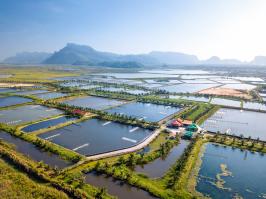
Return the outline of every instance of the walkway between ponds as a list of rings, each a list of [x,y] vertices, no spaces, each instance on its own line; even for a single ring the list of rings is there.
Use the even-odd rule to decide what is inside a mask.
[[[144,140],[144,141],[137,145],[132,147],[115,151],[105,153],[91,156],[87,157],[86,160],[97,160],[110,157],[116,156],[120,155],[137,151],[143,148],[149,144],[151,142],[158,136],[161,131],[165,129],[165,126],[161,126],[159,129],[155,130],[153,134]]]

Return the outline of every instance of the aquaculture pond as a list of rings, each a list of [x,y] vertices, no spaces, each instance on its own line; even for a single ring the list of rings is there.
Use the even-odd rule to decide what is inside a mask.
[[[209,102],[210,100],[210,98],[206,97],[191,96],[182,96],[181,99],[193,101],[205,102]]]
[[[50,141],[67,148],[75,151],[81,154],[88,156],[117,150],[131,147],[137,145],[143,141],[152,134],[152,131],[138,127],[125,125],[109,121],[95,119],[91,119],[80,123],[74,124],[58,129],[45,133],[38,135],[42,138]]]
[[[241,83],[239,84],[227,84],[220,87],[223,88],[228,88],[240,90],[251,90],[256,88],[256,86],[254,85]]]
[[[13,105],[21,104],[29,102],[32,102],[32,99],[20,97],[15,96],[11,96],[9,97],[0,97],[0,107],[12,106]]]
[[[14,88],[0,88],[0,93],[6,93],[15,92],[18,90]]]
[[[99,88],[98,90],[108,91],[113,92],[123,92],[136,95],[145,94],[149,93],[147,91],[135,89],[136,90],[130,89],[121,88],[111,87],[107,87],[105,88]]]
[[[2,139],[9,143],[13,144],[18,152],[22,153],[27,156],[28,156],[34,160],[40,162],[38,161],[42,161],[52,167],[63,168],[72,164],[72,163],[62,159],[57,155],[47,152],[41,150],[36,147],[31,143],[25,141],[19,138],[17,138],[3,131],[0,131],[0,140]]]
[[[244,102],[243,104],[243,108],[257,110],[261,110],[266,111],[266,104],[253,102]]]
[[[136,118],[143,119],[150,122],[157,122],[172,114],[176,113],[182,110],[180,109],[182,108],[162,105],[158,105],[149,103],[143,103],[137,102],[135,103],[130,103],[120,106],[114,108],[107,111],[107,112],[121,114],[134,117]]]
[[[206,89],[218,86],[221,84],[195,84],[183,83],[185,84],[180,84],[168,86],[165,86],[161,88],[159,88],[168,92],[179,93],[192,93],[200,91]]]
[[[240,136],[241,134],[245,137],[249,137],[250,136],[255,139],[259,138],[258,137],[262,140],[266,140],[266,130],[265,128],[266,114],[264,113],[248,111],[243,110],[229,109],[228,109],[223,108],[218,111],[212,116],[203,123],[202,128],[203,128],[209,131],[214,132],[221,131],[219,132],[230,134],[234,134]]]
[[[22,90],[24,91],[20,91],[16,92],[16,95],[31,95],[36,94],[50,92],[47,90]]]
[[[36,105],[25,105],[27,106],[23,106],[17,107],[13,109],[4,110],[0,110],[0,122],[3,123],[10,125],[17,125],[23,123],[39,120],[57,115],[63,114],[63,112],[57,109],[45,107],[46,106]]]
[[[257,199],[266,197],[266,188],[265,184],[266,180],[266,175],[265,171],[266,165],[266,156],[262,155],[258,153],[253,153],[249,151],[242,151],[239,149],[234,149],[231,147],[220,145],[216,145],[208,143],[204,146],[205,150],[201,159],[202,161],[197,181],[196,190],[207,196],[218,199],[235,198],[248,198]]]
[[[50,93],[43,93],[35,94],[35,96],[41,99],[46,100],[51,99],[63,97],[68,95],[64,93],[52,92],[48,92]]]
[[[135,169],[136,173],[137,172],[143,173],[152,178],[158,178],[162,177],[165,173],[178,159],[183,153],[189,143],[189,141],[183,140],[182,139],[178,145],[173,147],[167,156],[162,158],[159,158],[147,164],[138,166]]]
[[[91,172],[87,174],[85,174],[85,182],[93,185],[97,187],[103,187],[107,188],[107,192],[111,195],[118,197],[120,199],[154,199],[157,197],[152,196],[147,192],[143,190],[129,185],[119,180],[117,180],[111,177],[109,177],[103,174],[98,174],[95,172]]]
[[[241,102],[236,100],[227,99],[221,98],[212,98],[211,102],[210,103],[212,104],[226,106],[232,107],[236,107],[240,108],[241,106]]]
[[[23,131],[27,133],[35,131],[42,129],[47,128],[58,125],[59,124],[65,123],[77,119],[77,118],[70,117],[64,116],[61,117],[53,119],[51,119],[44,121],[29,125],[21,129]]]
[[[113,106],[117,106],[126,103],[123,101],[112,99],[105,98],[101,97],[88,96],[86,97],[82,97],[69,100],[64,101],[63,103],[74,106],[79,106],[79,107],[95,109],[100,110],[110,108]]]

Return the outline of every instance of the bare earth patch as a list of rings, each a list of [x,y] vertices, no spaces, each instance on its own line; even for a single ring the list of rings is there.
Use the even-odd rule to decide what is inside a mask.
[[[31,87],[35,85],[33,84],[19,83],[0,83],[0,87],[4,87],[6,88],[9,87],[7,88],[18,87]]]
[[[246,99],[251,99],[252,97],[247,93],[246,92],[234,89],[229,88],[213,87],[215,88],[210,88],[203,90],[202,90],[197,93],[202,94],[216,95],[227,96],[231,96],[238,97]]]

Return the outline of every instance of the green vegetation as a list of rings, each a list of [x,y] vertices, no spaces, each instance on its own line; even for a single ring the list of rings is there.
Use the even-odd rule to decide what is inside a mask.
[[[65,193],[54,188],[50,185],[39,180],[34,179],[33,177],[29,176],[15,167],[14,165],[5,161],[1,158],[0,159],[0,182],[1,186],[0,193],[0,198],[4,199],[13,198],[26,198],[30,199],[39,198],[62,199],[65,199],[69,197],[65,194]]]
[[[11,67],[1,68],[1,73],[4,74],[11,74],[12,76],[8,78],[4,79],[1,79],[1,82],[14,82],[21,83],[19,82],[25,83],[29,82],[30,83],[38,83],[55,81],[50,79],[53,78],[63,77],[72,76],[76,76],[79,74],[71,72],[67,72],[63,70],[59,70],[45,67],[38,67],[34,66],[36,67],[22,67],[24,68]]]

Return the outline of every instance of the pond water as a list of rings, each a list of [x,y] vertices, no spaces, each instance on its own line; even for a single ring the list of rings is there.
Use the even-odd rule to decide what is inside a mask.
[[[150,122],[157,122],[172,114],[176,113],[182,110],[178,107],[173,107],[169,106],[152,104],[148,103],[143,103],[137,102],[135,103],[130,103],[120,106],[114,108],[107,111],[107,112],[112,113],[116,113],[134,117],[136,118],[143,119]]]
[[[20,104],[31,102],[32,102],[32,99],[20,97],[15,96],[12,96],[8,97],[1,97],[0,100],[0,107],[4,107],[9,106]]]
[[[236,100],[227,99],[221,98],[212,98],[211,102],[209,103],[213,104],[225,106],[237,107],[240,108],[241,106],[241,102]]]
[[[225,133],[238,135],[238,136],[242,134],[245,138],[251,136],[252,138],[257,139],[258,137],[262,140],[266,140],[266,130],[265,128],[266,114],[264,113],[255,112],[242,110],[228,109],[223,108],[218,111],[212,116],[203,123],[202,127],[207,130],[212,132],[216,132],[219,131]]]
[[[209,88],[215,87],[221,85],[219,84],[189,84],[183,83],[185,84],[180,84],[168,86],[165,86],[159,89],[161,89],[169,92],[182,93],[192,93],[196,92]]]
[[[135,89],[136,90],[130,89],[121,88],[111,87],[107,87],[105,88],[101,88],[97,90],[100,90],[114,92],[123,92],[136,95],[145,94],[149,93],[147,91]]]
[[[152,131],[141,128],[134,126],[125,125],[109,121],[95,119],[91,119],[77,124],[74,124],[39,135],[42,138],[50,141],[67,148],[75,151],[86,156],[93,155],[108,152],[131,147],[137,145],[143,141],[152,134]]]
[[[264,80],[258,77],[231,77],[231,78],[243,81],[260,82],[263,82]]]
[[[190,75],[195,74],[210,74],[210,72],[202,70],[194,70],[178,69],[166,69],[162,70],[148,70],[138,71],[141,72],[145,73],[160,74],[192,74]]]
[[[85,174],[85,182],[95,186],[98,187],[103,187],[107,188],[107,192],[112,195],[116,196],[120,199],[154,199],[157,197],[152,196],[147,192],[141,189],[136,188],[129,185],[119,180],[115,180],[114,178],[106,176],[107,175],[101,174],[103,175],[98,174],[95,172],[91,172],[87,174]]]
[[[36,147],[31,143],[25,141],[19,138],[17,138],[3,131],[0,131],[0,139],[2,139],[14,145],[15,145],[15,149],[19,152],[24,154],[24,155],[28,156],[34,160],[40,162],[38,161],[43,161],[44,163],[50,165],[48,166],[62,168],[72,165],[70,164],[73,164],[60,158],[59,156],[48,152],[42,151]]]
[[[68,95],[64,93],[52,92],[48,92],[50,93],[43,93],[35,94],[35,96],[41,99],[46,100],[51,99],[63,97]]]
[[[111,99],[100,97],[88,96],[86,97],[82,97],[69,100],[64,101],[63,103],[70,105],[77,106],[85,108],[97,109],[100,110],[110,108],[113,106],[116,106],[124,104],[126,102],[122,101],[113,99]]]
[[[45,107],[46,106],[36,105],[27,105],[25,106],[17,107],[13,109],[3,110],[0,111],[0,122],[10,125],[16,125],[28,122],[33,121],[39,120],[57,115],[63,114],[63,111],[57,109]]]
[[[75,120],[76,118],[64,116],[62,117],[57,118],[44,121],[29,125],[21,129],[23,131],[27,133],[39,130],[44,128],[48,128],[56,125],[64,123]]]
[[[135,171],[138,172],[143,173],[152,178],[159,178],[163,176],[167,170],[171,169],[170,168],[178,159],[183,153],[189,143],[189,142],[185,140],[181,140],[179,144],[178,145],[173,147],[169,153],[165,158],[159,158],[149,163],[144,165],[136,166]]]
[[[250,198],[254,199],[265,198],[266,194],[266,188],[265,184],[266,180],[266,175],[265,171],[266,165],[266,156],[263,156],[258,153],[253,153],[249,151],[242,151],[239,149],[234,149],[230,147],[225,147],[222,145],[214,145],[209,143],[205,145],[206,148],[203,155],[202,160],[202,164],[199,172],[198,181],[196,188],[196,190],[200,192],[213,198],[219,199],[234,198]],[[225,184],[223,185],[223,189],[217,187],[217,183],[222,183],[224,179]],[[229,175],[225,177],[226,172],[223,172],[225,169]],[[221,180],[218,180],[220,176]],[[226,169],[223,167],[226,166]]]
[[[47,90],[26,90],[22,91],[16,92],[17,95],[31,95],[36,94],[50,92]]]
[[[120,79],[128,79],[145,78],[174,78],[179,77],[179,75],[173,74],[161,74],[145,73],[97,73],[99,74],[94,74],[95,76],[99,75],[100,76],[114,77]]]
[[[204,97],[190,96],[182,96],[181,99],[194,101],[205,102],[209,102],[210,100],[210,98]]]
[[[185,83],[198,84],[211,84],[216,83],[214,81],[207,79],[190,79],[188,80],[183,80],[181,81]]]
[[[14,88],[0,88],[0,93],[6,93],[15,92],[18,90]]]
[[[223,88],[237,89],[240,90],[251,90],[256,88],[256,87],[255,85],[240,83],[242,84],[226,84],[220,87]]]
[[[243,108],[252,109],[257,110],[261,110],[266,111],[266,104],[259,103],[253,102],[244,102],[243,104]]]

